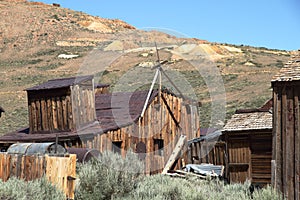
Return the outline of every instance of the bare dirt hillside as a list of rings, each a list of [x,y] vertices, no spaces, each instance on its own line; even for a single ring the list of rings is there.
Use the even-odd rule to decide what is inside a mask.
[[[290,52],[263,48],[258,48],[240,45],[220,44],[194,38],[180,38],[156,31],[147,31],[139,30],[127,23],[117,19],[107,19],[91,16],[82,12],[74,11],[53,5],[49,5],[37,2],[29,2],[21,0],[16,1],[0,0],[0,7],[1,12],[0,27],[0,104],[6,111],[0,120],[0,135],[27,125],[27,102],[25,89],[52,78],[66,77],[81,74],[95,74],[99,81],[112,84],[112,90],[122,84],[124,89],[136,88],[135,85],[143,85],[145,77],[151,81],[155,73],[151,68],[157,59],[155,43],[157,43],[160,59],[169,61],[164,67],[169,74],[175,74],[173,81],[180,85],[183,79],[192,87],[194,91],[187,90],[183,92],[193,94],[202,103],[201,112],[201,126],[209,126],[212,94],[220,85],[209,85],[208,81],[220,76],[225,89],[226,94],[218,94],[221,100],[226,102],[226,112],[228,117],[238,108],[247,108],[260,106],[271,97],[270,80],[289,59]],[[122,82],[125,76],[127,81]]]

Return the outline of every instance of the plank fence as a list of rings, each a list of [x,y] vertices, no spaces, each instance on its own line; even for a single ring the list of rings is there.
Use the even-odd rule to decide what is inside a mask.
[[[23,180],[28,181],[40,178],[44,176],[52,183],[54,184],[65,193],[67,199],[74,199],[75,182],[76,172],[76,155],[72,154],[61,157],[45,155],[22,155],[14,154],[0,153],[0,177],[3,181],[7,181],[9,178],[14,176]]]

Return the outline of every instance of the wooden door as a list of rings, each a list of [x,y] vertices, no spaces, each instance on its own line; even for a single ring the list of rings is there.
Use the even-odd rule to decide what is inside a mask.
[[[250,174],[250,169],[251,171],[250,164],[251,160],[250,159],[251,156],[250,153],[249,138],[244,136],[240,137],[229,138],[228,143],[228,157],[229,163],[228,161],[229,169],[229,179],[230,183],[235,183],[239,182],[242,183],[246,181],[247,179],[251,179]]]

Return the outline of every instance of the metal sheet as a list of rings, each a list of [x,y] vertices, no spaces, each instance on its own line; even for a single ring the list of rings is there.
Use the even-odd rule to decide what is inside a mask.
[[[203,175],[208,176],[223,176],[223,174],[224,166],[220,165],[206,164],[199,164],[201,165],[193,164],[189,164],[187,165],[186,166],[185,171]]]
[[[55,143],[51,142],[53,143],[32,143],[28,148],[26,152],[27,155],[38,154],[52,154],[56,153],[58,154],[62,154],[66,153],[66,151],[64,147],[58,144],[57,147],[57,152],[55,152]]]
[[[12,145],[7,149],[7,153],[12,154],[25,154],[27,150],[27,148],[33,143],[17,143]]]
[[[55,152],[55,143],[51,142],[53,143],[17,143],[10,146],[7,151],[10,154],[23,154],[27,155],[38,154],[54,154]],[[66,153],[66,149],[62,146],[58,144],[57,147],[57,154],[64,154]]]

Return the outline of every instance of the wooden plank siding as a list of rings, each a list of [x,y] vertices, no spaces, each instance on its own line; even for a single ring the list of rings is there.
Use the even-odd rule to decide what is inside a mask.
[[[250,136],[246,135],[244,136],[229,136],[228,139],[227,143],[228,147],[227,148],[228,156],[229,178],[230,183],[239,182],[244,183],[247,179],[251,178],[251,155],[250,148],[249,137]]]
[[[3,181],[7,181],[9,178],[14,177],[28,181],[34,180],[45,176],[50,182],[54,184],[65,193],[67,199],[74,199],[75,184],[76,172],[76,154],[69,154],[63,157],[58,157],[46,155],[20,155],[14,154],[0,153],[0,177]]]
[[[282,192],[287,199],[300,199],[299,177],[300,165],[299,161],[300,155],[300,137],[299,129],[300,123],[299,116],[300,118],[299,107],[299,91],[300,83],[291,81],[293,82],[276,82],[272,83],[273,89],[274,106],[273,113],[273,124],[274,128],[273,137],[273,151],[272,158],[274,161],[272,185],[277,189]]]
[[[224,132],[219,138],[215,138],[216,141],[195,140],[189,143],[189,149],[187,154],[189,157],[188,161],[193,164],[210,163],[216,165],[225,165],[225,177],[230,182],[243,182],[248,179],[254,184],[264,186],[271,183],[271,168],[272,146],[272,130],[262,130],[258,131],[252,130],[251,131],[235,132],[227,133],[229,132]]]
[[[28,91],[29,124],[30,134],[39,133],[49,133],[67,131],[75,131],[86,126],[90,123],[96,121],[95,104],[95,100],[93,84],[93,80],[87,80],[73,86],[70,86],[66,88],[53,89],[32,91]]]
[[[271,170],[272,148],[272,134],[271,130],[267,131],[260,131],[250,130],[237,133],[224,133],[228,134],[226,138],[228,157],[228,178],[230,183],[239,182],[243,183],[247,180],[249,180],[254,184],[262,186],[265,186],[271,183]]]
[[[254,135],[251,135],[250,141],[251,159],[251,175],[252,183],[254,183],[260,185],[264,185],[271,184],[271,170],[272,148],[272,135],[270,134],[258,134]]]
[[[66,130],[65,131],[71,130],[75,127],[71,126],[74,124],[71,116],[72,112],[68,114],[68,107],[72,107],[71,102],[65,99],[69,99],[70,98],[62,95],[62,97],[53,97],[38,99],[34,99],[29,97],[29,117],[30,133],[51,132]]]
[[[115,130],[111,130],[100,135],[95,135],[93,139],[90,140],[92,148],[96,148],[101,152],[108,150],[112,151],[114,149],[113,144],[115,142],[121,142],[121,147],[120,151],[123,156],[125,156],[127,150],[131,149],[136,152],[136,147],[139,142],[143,142],[146,146],[146,154],[144,158],[145,168],[147,174],[157,173],[162,171],[165,163],[169,158],[176,144],[178,139],[181,134],[186,135],[189,139],[200,136],[199,127],[199,120],[197,112],[197,106],[187,106],[182,104],[182,100],[170,94],[163,94],[167,102],[167,105],[163,102],[162,98],[156,97],[149,105],[144,115],[138,122]],[[162,156],[154,145],[154,140],[162,140],[163,143]],[[179,169],[183,166],[179,159],[175,167]],[[74,146],[78,147],[84,146],[88,143],[83,141],[83,144]],[[193,111],[188,113],[186,109],[190,109],[192,107]],[[177,127],[175,120],[181,125]],[[169,112],[167,106],[168,105],[170,110]]]
[[[226,144],[222,141],[211,142],[203,141],[196,141],[198,142],[194,142],[189,145],[188,155],[189,155],[188,163],[196,164],[207,163],[213,164],[216,165],[226,165]]]

